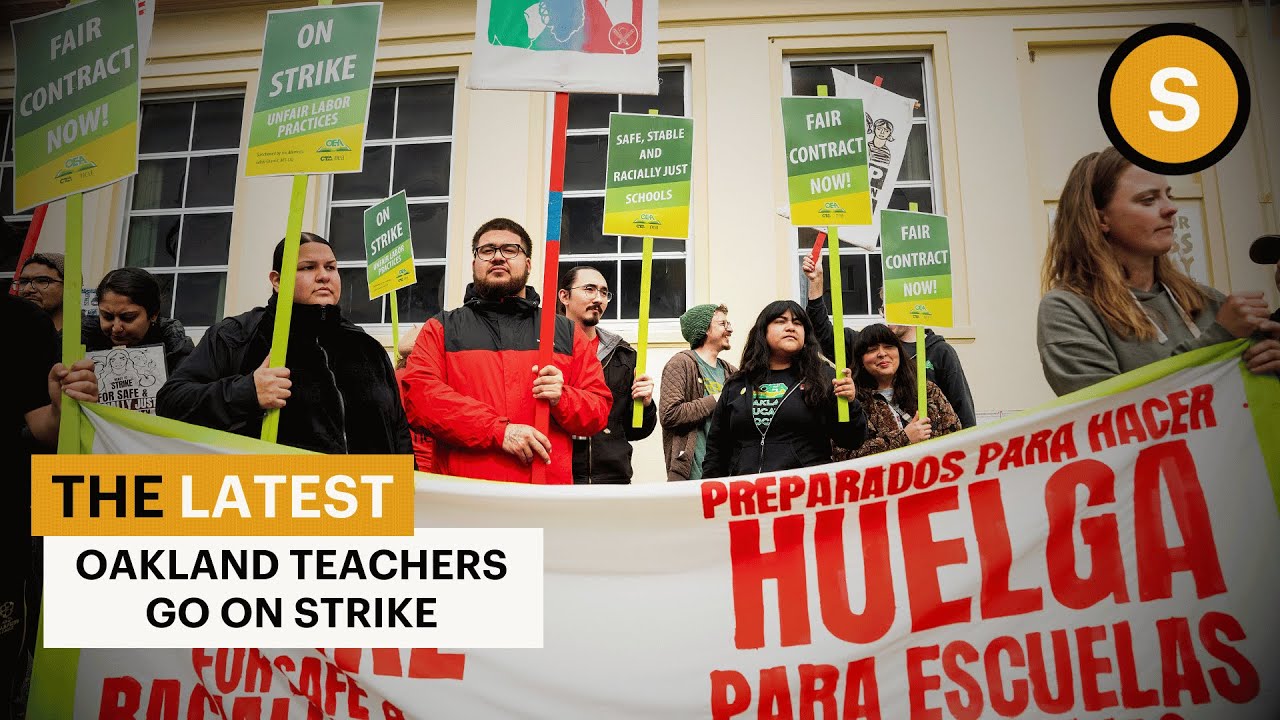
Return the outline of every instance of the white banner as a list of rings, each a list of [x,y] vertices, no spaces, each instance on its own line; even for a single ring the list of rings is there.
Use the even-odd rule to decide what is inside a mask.
[[[238,718],[775,718],[1124,718],[1273,720],[1280,712],[1280,563],[1280,522],[1272,484],[1280,488],[1280,451],[1259,434],[1275,432],[1280,414],[1280,382],[1242,373],[1237,343],[1181,356],[1058,401],[1046,408],[881,455],[774,476],[611,487],[527,486],[419,477],[415,522],[422,527],[545,527],[545,647],[540,650],[87,650],[80,652],[73,715],[80,718],[215,717]],[[95,448],[164,449],[166,438],[94,417]]]
[[[486,89],[643,94],[658,94],[657,56],[658,0],[478,0],[475,42],[467,85],[474,89]]]

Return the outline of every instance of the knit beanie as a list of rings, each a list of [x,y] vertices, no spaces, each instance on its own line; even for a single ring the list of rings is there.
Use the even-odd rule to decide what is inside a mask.
[[[680,326],[683,338],[693,347],[701,345],[704,340],[711,323],[714,314],[718,306],[713,304],[702,304],[689,308],[680,318]]]

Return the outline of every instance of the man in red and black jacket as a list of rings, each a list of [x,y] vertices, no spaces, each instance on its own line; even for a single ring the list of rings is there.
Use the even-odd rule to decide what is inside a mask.
[[[566,317],[556,317],[552,365],[538,369],[539,295],[526,283],[530,272],[531,240],[524,228],[512,220],[497,217],[481,226],[472,238],[473,276],[461,308],[440,313],[423,326],[399,382],[410,426],[426,429],[435,439],[434,471],[440,474],[512,482],[530,482],[530,462],[548,462],[546,482],[566,485],[572,482],[572,435],[592,436],[605,428],[612,398],[597,357],[589,351],[585,338]],[[533,428],[534,409],[539,400],[551,403],[551,422],[546,435]]]

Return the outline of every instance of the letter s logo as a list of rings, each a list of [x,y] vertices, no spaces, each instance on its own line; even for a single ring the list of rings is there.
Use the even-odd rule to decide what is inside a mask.
[[[1170,79],[1177,79],[1187,87],[1194,87],[1198,85],[1197,77],[1188,69],[1177,67],[1166,67],[1153,74],[1150,83],[1150,93],[1155,100],[1163,104],[1176,106],[1184,109],[1184,116],[1179,120],[1170,120],[1161,109],[1149,111],[1149,118],[1158,129],[1168,132],[1181,132],[1191,129],[1198,122],[1200,115],[1200,105],[1192,95],[1169,90],[1167,84]]]

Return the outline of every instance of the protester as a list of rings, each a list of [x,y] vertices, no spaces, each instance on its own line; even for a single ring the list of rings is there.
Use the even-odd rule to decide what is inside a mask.
[[[977,424],[976,413],[969,385],[955,349],[940,335],[926,328],[926,378],[939,385],[959,416],[964,427],[971,427]],[[824,278],[821,265],[807,257],[802,260],[802,270],[808,279],[808,297],[806,311],[825,354],[828,358],[834,357],[834,331],[824,300]],[[909,325],[889,325],[903,342],[908,361],[915,362],[916,327]],[[846,341],[845,347],[850,358],[859,336],[858,330],[846,326],[844,330]],[[883,286],[880,291],[880,302],[884,299]],[[883,306],[879,310],[883,317]]]
[[[866,419],[848,369],[838,379],[834,368],[823,359],[807,315],[797,302],[781,299],[766,306],[757,319],[744,348],[742,366],[725,385],[712,417],[703,476],[709,478],[788,470],[831,462],[833,445],[850,449],[860,446],[867,432]],[[849,399],[849,421],[839,423],[837,397]]]
[[[573,479],[575,484],[629,484],[633,475],[631,442],[642,440],[652,434],[657,424],[657,411],[652,401],[654,382],[648,374],[636,375],[638,353],[618,335],[598,326],[613,296],[603,275],[592,267],[576,266],[562,273],[558,285],[559,309],[588,341],[588,351],[600,360],[612,397],[607,426],[601,432],[589,437],[573,436]],[[633,400],[640,400],[643,406],[641,428],[632,428]]]
[[[22,717],[25,710],[28,683],[33,660],[39,612],[41,567],[34,549],[30,526],[31,514],[31,445],[21,439],[25,427],[43,446],[55,447],[61,418],[61,395],[86,402],[96,399],[97,383],[91,359],[83,359],[68,368],[57,362],[56,329],[48,316],[34,303],[5,293],[0,298],[0,323],[22,341],[20,351],[12,353],[6,365],[8,389],[0,395],[0,420],[4,440],[0,442],[0,466],[5,467],[7,488],[0,519],[4,531],[0,538],[0,610],[0,680],[0,717]]]
[[[433,466],[434,441],[429,432],[422,428],[409,425],[416,470],[423,472],[434,472]],[[421,328],[411,326],[401,335],[397,349],[399,357],[395,367],[395,373],[397,381],[397,387],[406,370],[408,357],[412,351]]]
[[[269,279],[274,293],[266,305],[211,325],[192,355],[170,377],[157,396],[159,415],[252,437],[259,437],[266,410],[282,409],[277,438],[279,443],[324,453],[377,454],[408,454],[413,450],[390,359],[381,344],[340,313],[341,282],[334,253],[324,237],[303,232],[299,246],[287,356],[284,367],[269,367],[285,242],[277,243]]]
[[[858,395],[867,415],[868,433],[863,443],[853,453],[854,458],[889,450],[961,430],[962,424],[938,385],[926,379],[927,418],[921,418],[918,409],[918,386],[914,363],[901,361],[907,354],[903,342],[890,327],[882,324],[874,324],[863,328],[853,354],[858,367],[854,377]]]
[[[663,447],[668,481],[699,480],[703,477],[703,463],[706,451],[706,439],[711,417],[726,379],[736,371],[736,367],[719,357],[720,353],[729,350],[733,330],[724,305],[702,304],[688,309],[680,318],[681,334],[691,348],[674,355],[664,366],[660,388],[659,415],[662,428]]]
[[[1274,281],[1278,291],[1280,291],[1280,235],[1263,235],[1255,240],[1250,249],[1250,258],[1256,263],[1266,265],[1274,265]],[[1280,308],[1277,308],[1271,316],[1270,320],[1280,322]]]
[[[825,287],[823,270],[820,262],[816,262],[807,256],[802,261],[801,268],[808,282],[806,310],[823,354],[828,358],[834,360],[834,328],[824,297]],[[844,331],[846,353],[850,353],[858,338],[858,331],[846,324]]]
[[[926,380],[936,383],[958,416],[964,429],[978,425],[971,391],[957,353],[941,334],[925,328],[925,358]],[[916,366],[917,326],[887,324],[903,344],[905,362]],[[883,304],[883,286],[879,296]],[[881,316],[885,312],[881,307]]]
[[[494,218],[479,227],[471,240],[473,281],[466,289],[463,307],[439,314],[423,326],[399,383],[411,425],[428,430],[435,439],[435,470],[445,475],[515,482],[532,482],[530,462],[546,463],[546,483],[572,483],[572,435],[591,436],[605,429],[612,398],[599,362],[588,348],[587,339],[568,318],[555,317],[552,364],[538,368],[540,297],[527,283],[531,261],[531,239],[523,227],[507,218]],[[550,403],[550,421],[547,434],[533,427],[537,402]]]
[[[1280,325],[1267,319],[1268,309],[1261,292],[1241,292],[1226,296],[1189,278],[1169,259],[1176,211],[1166,178],[1131,164],[1113,147],[1086,155],[1074,164],[1062,192],[1042,271],[1043,296],[1039,309],[1037,339],[1045,378],[1059,396],[1188,350],[1258,334],[1280,335]],[[1254,348],[1245,362],[1255,373],[1270,372],[1277,360]],[[1277,347],[1267,342],[1263,351]]]
[[[48,314],[53,321],[56,331],[61,333],[63,325],[63,308],[65,255],[59,253],[34,253],[26,260],[16,281],[19,296],[33,302]]]
[[[1273,337],[1263,339],[1252,344],[1243,354],[1243,358],[1247,365],[1251,367],[1255,373],[1280,373],[1280,341]],[[1274,280],[1278,291],[1280,291],[1280,235],[1263,235],[1255,240],[1250,249],[1250,257],[1256,263],[1275,266]],[[1272,323],[1280,323],[1280,308],[1277,308],[1269,318]]]
[[[161,294],[159,283],[152,274],[139,268],[126,267],[110,271],[101,279],[96,292],[98,315],[84,318],[82,322],[82,342],[89,351],[105,350],[114,347],[131,347],[161,344],[164,348],[166,370],[170,375],[192,352],[195,346],[177,319],[159,317]]]

